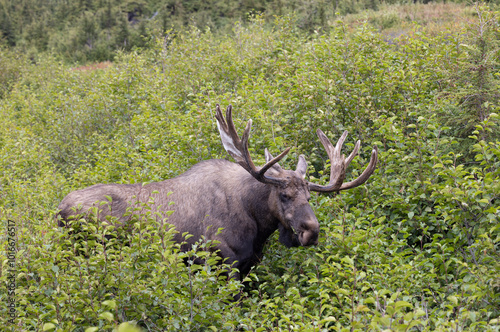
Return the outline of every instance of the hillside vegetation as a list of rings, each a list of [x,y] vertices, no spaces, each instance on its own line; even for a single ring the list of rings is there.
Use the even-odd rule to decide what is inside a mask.
[[[243,1],[213,0],[208,1],[192,0],[177,1],[139,0],[90,0],[68,1],[36,0],[0,0],[0,44],[15,48],[33,58],[40,53],[52,53],[67,62],[81,62],[113,60],[118,52],[147,47],[154,36],[170,34],[189,26],[194,26],[204,32],[208,29],[217,34],[231,33],[236,21],[244,25],[248,24],[254,15],[261,15],[267,26],[271,26],[275,16],[296,15],[295,23],[297,28],[307,33],[320,32],[327,32],[339,15],[348,17],[347,24],[366,21],[377,29],[387,31],[391,36],[405,31],[405,25],[416,23],[426,25],[453,28],[460,27],[467,15],[462,15],[464,11],[470,15],[470,9],[459,2],[438,2],[425,5],[413,3],[418,1],[340,0],[287,0],[247,0]]]
[[[0,263],[0,299],[6,304],[12,272],[15,276],[17,319],[11,324],[8,306],[0,305],[0,325],[19,331],[204,331],[208,330],[279,331],[500,331],[500,237],[499,36],[499,15],[486,7],[477,6],[466,9],[473,19],[466,28],[440,31],[433,26],[406,25],[402,35],[382,34],[369,23],[336,19],[324,33],[306,33],[300,26],[300,16],[276,16],[273,21],[254,14],[245,25],[234,23],[227,35],[193,27],[152,36],[146,48],[116,54],[114,62],[75,69],[46,54],[30,58],[14,49],[3,48],[0,57],[0,170]],[[238,129],[250,118],[254,121],[250,147],[255,162],[262,165],[266,146],[272,153],[293,147],[281,166],[294,169],[299,155],[304,154],[309,162],[308,179],[325,184],[329,178],[328,158],[314,132],[319,128],[335,141],[346,130],[350,131],[344,150],[349,152],[359,138],[363,146],[347,171],[349,179],[360,175],[374,145],[380,150],[378,168],[365,185],[336,195],[312,195],[311,203],[321,226],[319,246],[287,249],[272,236],[264,251],[264,258],[249,274],[244,284],[226,278],[227,267],[205,250],[214,244],[203,240],[190,252],[183,254],[172,240],[173,229],[158,228],[151,213],[147,213],[128,230],[107,228],[90,220],[73,233],[57,228],[54,218],[58,204],[68,192],[98,183],[140,183],[163,180],[180,174],[199,161],[212,158],[230,158],[222,147],[214,118],[215,104],[232,104]],[[6,252],[9,239],[14,239],[18,250],[13,273]],[[205,265],[192,264],[192,257],[205,257]],[[8,219],[15,223],[15,234],[6,231]],[[231,301],[239,291],[242,295],[238,302]],[[112,232],[117,238],[102,241]]]

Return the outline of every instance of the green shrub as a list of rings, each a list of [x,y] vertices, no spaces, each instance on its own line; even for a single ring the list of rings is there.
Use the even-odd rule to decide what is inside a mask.
[[[21,75],[22,69],[26,63],[26,59],[20,54],[16,52],[10,50],[0,44],[0,100],[4,98],[10,91],[17,81]]]
[[[227,37],[194,29],[157,39],[153,49],[120,54],[110,68],[92,71],[75,71],[48,57],[39,57],[35,64],[28,64],[0,105],[0,187],[0,220],[13,220],[17,226],[17,295],[20,330],[73,330],[126,328],[125,323],[153,330],[340,330],[499,331],[498,248],[499,142],[487,134],[499,131],[496,112],[476,124],[470,135],[472,154],[460,156],[461,140],[440,115],[450,105],[440,92],[445,75],[457,63],[460,34],[430,37],[417,30],[390,43],[365,24],[352,31],[340,21],[327,33],[308,36],[300,32],[291,17],[277,17],[272,28],[268,30],[262,17],[255,16],[249,26],[234,25],[234,35]],[[352,149],[356,140],[362,140],[362,148],[349,167],[347,181],[360,174],[375,144],[380,154],[376,172],[364,186],[335,195],[313,195],[311,203],[321,225],[320,244],[313,248],[283,248],[274,235],[265,248],[263,260],[248,275],[239,304],[230,301],[241,285],[226,278],[227,269],[213,253],[198,250],[213,246],[201,240],[193,252],[183,253],[171,241],[172,228],[158,229],[150,213],[128,226],[132,229],[104,227],[87,219],[76,236],[55,227],[54,217],[58,203],[68,192],[98,183],[139,183],[162,180],[180,174],[201,160],[227,156],[220,143],[213,114],[214,104],[233,105],[238,129],[251,117],[255,123],[249,145],[256,163],[261,165],[266,146],[272,153],[293,147],[281,166],[294,169],[299,154],[308,156],[310,182],[328,182],[328,158],[314,133],[320,127],[334,142],[345,129],[350,132],[344,151]],[[0,297],[5,296],[6,278],[5,251],[1,251]],[[206,265],[183,264],[194,257],[205,258]],[[0,324],[7,325],[5,307],[0,308]],[[4,249],[7,236],[2,225],[0,243]],[[111,231],[119,233],[118,238],[103,241]]]
[[[106,226],[95,221],[92,214],[85,219],[75,218],[67,229],[56,229],[45,230],[43,240],[34,243],[20,234],[20,246],[17,261],[17,284],[18,320],[22,329],[31,330],[85,331],[94,327],[100,330],[110,330],[123,322],[132,322],[149,330],[159,331],[170,330],[196,330],[209,328],[224,329],[231,327],[238,308],[232,297],[239,293],[240,282],[227,278],[231,267],[221,263],[219,257],[212,250],[214,243],[201,240],[189,252],[180,252],[180,245],[173,243],[172,238],[175,231],[172,227],[160,227],[153,213],[149,212],[137,218],[132,219],[128,227]],[[205,263],[200,265],[194,263],[194,259],[203,259]]]
[[[500,81],[497,70],[500,64],[500,45],[499,41],[500,31],[498,24],[499,19],[498,12],[493,12],[483,5],[475,4],[475,13],[478,18],[477,24],[467,26],[463,32],[464,38],[457,44],[455,61],[445,74],[443,97],[449,101],[449,105],[439,113],[443,119],[453,129],[453,135],[463,140],[460,154],[473,158],[467,154],[474,154],[472,145],[476,142],[468,137],[476,130],[476,126],[487,119],[491,113],[498,112],[498,104],[500,100],[500,95],[499,91]],[[484,140],[493,140],[500,139],[498,131],[486,131],[479,129],[479,136]]]

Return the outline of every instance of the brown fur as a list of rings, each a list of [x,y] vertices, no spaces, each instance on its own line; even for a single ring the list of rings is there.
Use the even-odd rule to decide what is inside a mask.
[[[99,219],[104,221],[107,215],[115,216],[120,222],[124,222],[129,218],[123,216],[127,208],[137,202],[146,202],[153,198],[152,211],[174,210],[167,222],[174,225],[179,233],[175,241],[183,241],[181,234],[187,232],[193,235],[188,241],[187,247],[204,235],[206,239],[220,241],[218,248],[222,257],[229,263],[237,262],[235,266],[244,275],[261,259],[264,243],[276,229],[280,228],[280,241],[287,246],[310,245],[317,243],[319,224],[308,202],[310,196],[307,182],[303,179],[305,172],[305,160],[300,159],[297,171],[283,170],[277,163],[265,173],[284,180],[280,185],[265,184],[258,181],[238,164],[223,160],[208,160],[199,163],[186,172],[172,179],[144,185],[108,184],[99,184],[69,193],[59,205],[59,225],[63,227],[72,215],[86,212],[93,206],[99,206],[99,202],[108,201],[106,196],[110,196],[112,200],[110,207],[102,204]],[[220,234],[216,235],[218,228],[225,228]],[[153,190],[159,193],[152,194]]]

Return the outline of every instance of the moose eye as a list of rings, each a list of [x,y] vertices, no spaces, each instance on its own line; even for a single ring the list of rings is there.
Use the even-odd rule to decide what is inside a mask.
[[[284,193],[282,193],[280,194],[280,198],[282,201],[286,201],[290,200],[291,197],[288,195]]]

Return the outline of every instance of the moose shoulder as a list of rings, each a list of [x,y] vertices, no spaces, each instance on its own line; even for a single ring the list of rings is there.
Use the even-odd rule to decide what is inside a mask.
[[[206,239],[219,241],[217,248],[229,264],[234,263],[243,277],[260,258],[264,244],[271,234],[279,228],[279,241],[288,247],[314,245],[318,242],[319,224],[309,203],[310,191],[325,192],[335,192],[359,186],[369,178],[375,169],[377,161],[377,148],[373,149],[370,161],[363,173],[355,180],[344,184],[345,170],[361,146],[358,140],[352,153],[346,159],[340,151],[348,132],[343,134],[334,147],[320,129],[316,131],[331,161],[330,183],[324,186],[305,181],[307,166],[305,158],[301,155],[295,170],[284,170],[278,163],[289,151],[289,147],[275,158],[265,149],[266,165],[257,168],[251,159],[248,148],[251,125],[250,119],[240,140],[232,120],[232,106],[227,107],[225,119],[218,104],[215,115],[224,147],[237,163],[221,160],[209,160],[198,163],[186,172],[172,179],[145,185],[99,184],[69,193],[59,205],[59,226],[64,226],[73,215],[83,213],[95,206],[99,207],[99,219],[104,221],[108,215],[115,217],[122,223],[129,217],[124,216],[127,208],[137,202],[147,202],[154,197],[151,209],[160,211],[175,210],[167,220],[178,230],[176,241],[183,242],[180,234],[187,232],[193,235],[184,245],[184,250],[204,235]],[[112,202],[107,206],[99,206],[99,202],[108,201],[110,197]],[[223,232],[217,232],[222,227]]]

